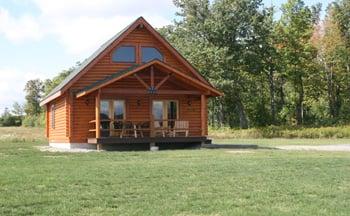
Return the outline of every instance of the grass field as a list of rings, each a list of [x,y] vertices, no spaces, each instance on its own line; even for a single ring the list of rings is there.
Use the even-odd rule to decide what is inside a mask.
[[[151,152],[101,152],[79,153],[59,153],[41,152],[34,146],[47,144],[38,136],[43,133],[39,131],[32,132],[28,140],[20,141],[15,139],[10,141],[3,130],[1,136],[7,139],[0,139],[0,215],[197,215],[350,215],[350,153],[310,152],[271,150],[251,150],[247,152],[235,152],[224,150],[186,150]],[[25,133],[19,129],[16,133]]]
[[[265,138],[255,139],[251,139],[223,138],[214,138],[213,141],[214,144],[254,144],[263,147],[270,147],[284,145],[323,145],[344,144],[350,144],[350,139],[328,139],[324,138],[320,139],[313,139],[295,138],[291,139],[281,138],[275,138],[269,139]]]

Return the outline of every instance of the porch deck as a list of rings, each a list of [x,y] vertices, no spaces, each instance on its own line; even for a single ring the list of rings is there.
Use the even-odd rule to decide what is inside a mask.
[[[211,140],[206,137],[198,136],[200,137],[140,137],[136,138],[132,137],[122,137],[124,138],[116,137],[89,138],[88,141],[89,144],[97,144],[97,149],[112,150],[122,150],[126,151],[135,150],[149,150],[153,146],[157,146],[159,150],[176,149],[196,149],[200,148],[204,144],[210,144]]]
[[[96,125],[97,121],[95,120],[90,121],[90,124],[93,125],[93,129],[88,130],[93,134],[99,133],[101,135],[88,138],[88,144],[97,144],[97,149],[107,146],[113,146],[118,149],[122,148],[126,150],[133,150],[137,149],[144,150],[149,149],[153,146],[156,146],[160,149],[192,148],[199,148],[203,144],[212,142],[205,136],[195,135],[200,133],[200,128],[189,128],[189,122],[182,120],[157,120],[153,121],[145,120],[119,120],[105,119],[100,121],[100,129],[96,130],[97,126]]]

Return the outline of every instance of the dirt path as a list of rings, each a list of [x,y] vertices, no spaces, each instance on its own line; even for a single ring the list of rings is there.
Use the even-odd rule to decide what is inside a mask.
[[[293,145],[277,146],[276,148],[284,150],[293,150],[312,151],[335,151],[350,152],[350,144],[341,144],[337,145]]]

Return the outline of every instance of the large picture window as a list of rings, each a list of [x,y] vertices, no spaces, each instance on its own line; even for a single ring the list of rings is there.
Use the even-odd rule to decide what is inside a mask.
[[[114,52],[112,56],[112,61],[115,62],[121,62],[132,63],[136,62],[136,54],[135,47],[133,46],[120,46],[122,47],[118,47]]]
[[[163,56],[156,48],[152,47],[141,47],[142,63],[145,63],[151,61],[155,59],[157,59],[161,61],[163,61]]]

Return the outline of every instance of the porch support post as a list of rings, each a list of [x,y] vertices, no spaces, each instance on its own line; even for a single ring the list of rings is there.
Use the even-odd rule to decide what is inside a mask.
[[[100,127],[100,123],[101,125],[100,118],[100,99],[101,89],[98,89],[97,94],[95,98],[95,112],[96,128],[96,139],[100,138],[100,132],[101,134]],[[100,150],[100,144],[97,143],[97,150]]]
[[[202,136],[206,136],[206,126],[207,128],[206,121],[206,116],[207,108],[206,110],[207,104],[206,97],[203,93],[201,96],[201,113],[200,111],[201,115],[201,134]]]
[[[50,110],[49,104],[46,104],[46,137],[49,138],[49,126],[50,128],[49,121],[49,116],[50,118],[49,113],[49,108]]]

